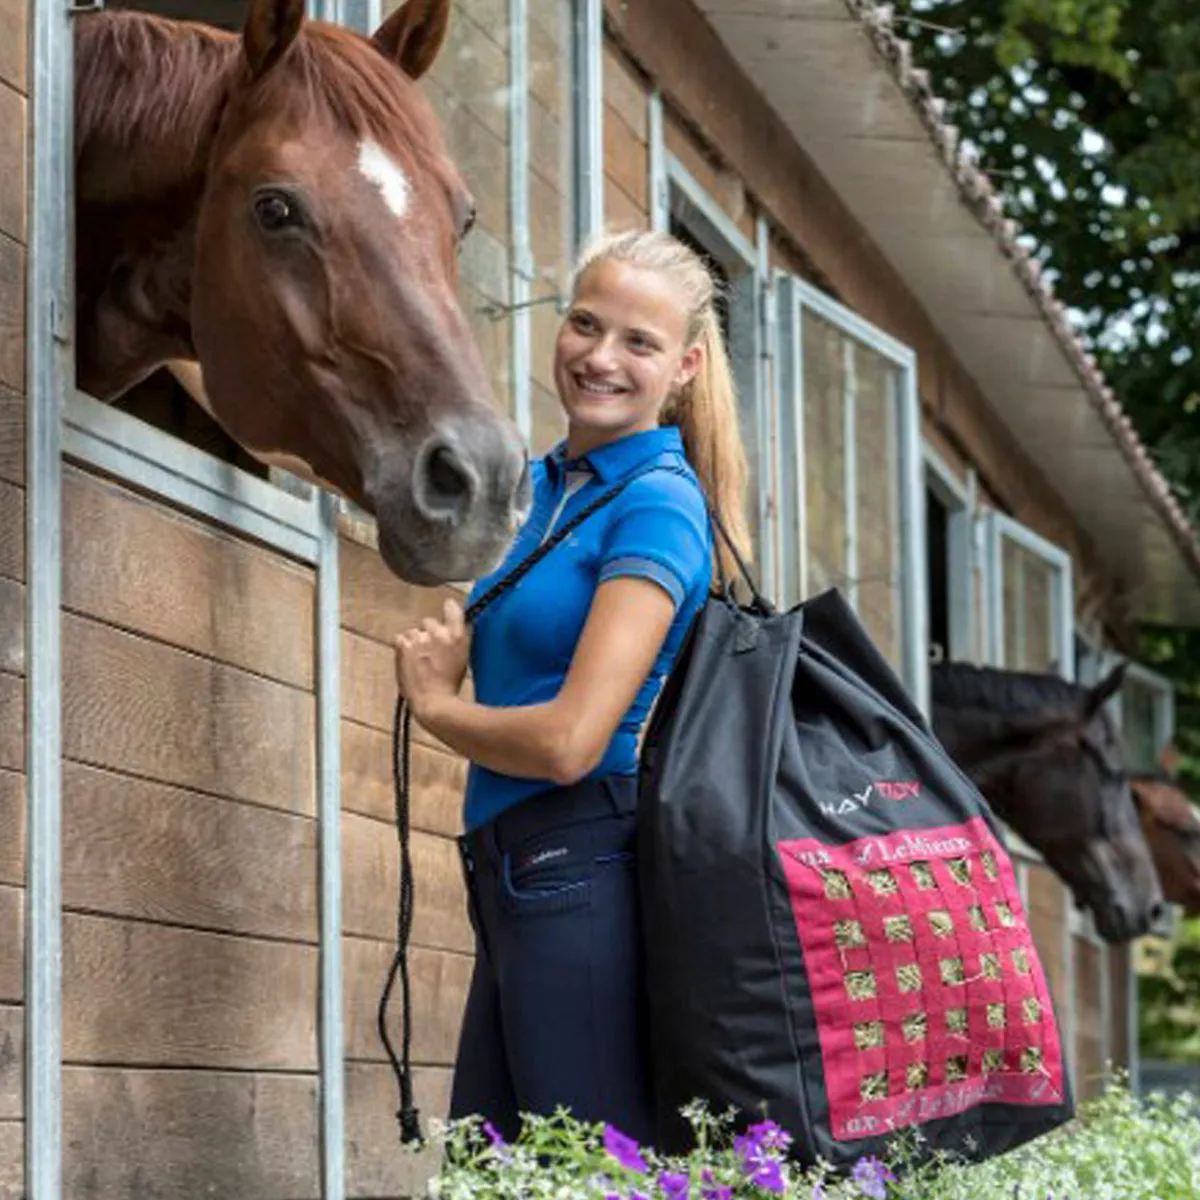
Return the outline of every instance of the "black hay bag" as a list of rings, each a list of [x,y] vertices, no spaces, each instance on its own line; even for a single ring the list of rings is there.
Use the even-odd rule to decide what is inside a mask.
[[[796,1157],[846,1168],[865,1154],[881,1154],[894,1132],[920,1128],[923,1153],[943,1149],[976,1161],[1012,1148],[1072,1118],[1074,1103],[1045,976],[1031,939],[1013,868],[983,797],[938,744],[900,683],[842,597],[832,590],[783,615],[742,609],[714,596],[702,611],[647,730],[641,773],[639,852],[651,1016],[651,1051],[661,1150],[682,1152],[692,1141],[679,1109],[694,1098],[776,1121],[793,1134]]]

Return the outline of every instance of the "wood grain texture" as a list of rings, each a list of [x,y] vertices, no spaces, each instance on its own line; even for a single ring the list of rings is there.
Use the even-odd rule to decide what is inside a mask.
[[[0,884],[0,1002],[19,1002],[23,999],[24,889]]]
[[[0,0],[0,79],[22,93],[27,93],[27,55],[29,0]]]
[[[24,884],[25,846],[25,777],[14,771],[0,769],[0,884],[19,886]]]
[[[398,1106],[395,1081],[390,1068],[372,1064],[349,1064],[346,1078],[346,1166],[347,1196],[353,1198],[424,1197],[426,1180],[436,1169],[437,1160],[430,1150],[416,1152],[400,1145],[395,1113]],[[430,1117],[444,1117],[449,1109],[450,1071],[426,1068],[414,1071],[414,1088],[423,1128],[427,1130]]]
[[[23,770],[25,765],[24,722],[25,700],[25,680],[21,677],[0,672],[0,768],[18,771]]]
[[[1057,1011],[1065,1016],[1067,997],[1063,931],[1068,915],[1062,883],[1046,868],[1038,864],[1029,867],[1029,925]]]
[[[22,245],[0,232],[0,383],[8,386],[18,392],[23,392],[25,387],[25,250]]]
[[[410,952],[409,965],[413,991],[412,1061],[426,1065],[452,1066],[456,1056],[461,1023],[473,967],[473,959],[467,955],[415,946]],[[376,1022],[380,994],[393,956],[394,945],[350,936],[343,943],[345,970],[345,1042],[347,1059],[386,1062],[386,1052],[379,1037]],[[389,1029],[395,1046],[400,1045],[403,1004],[398,987],[389,1003]]]
[[[63,772],[63,882],[65,906],[92,912],[243,934],[316,942],[318,938],[317,823],[312,819],[134,779],[100,769],[66,763]]]
[[[345,809],[389,823],[394,821],[395,808],[392,766],[392,744],[390,734],[344,720],[341,731],[342,779],[342,804]],[[462,830],[461,815],[468,763],[462,758],[418,743],[413,745],[410,766],[412,793],[412,828],[453,837]]]
[[[0,1120],[0,1200],[26,1200],[24,1193],[24,1124],[18,1120]]]
[[[73,1200],[194,1200],[205,1196],[227,1200],[306,1200],[320,1196],[317,1078],[208,1071],[170,1071],[69,1067],[64,1070],[64,1195]]]
[[[25,444],[25,398],[21,393],[0,383],[0,479],[19,485],[24,482]],[[6,524],[12,524],[16,519],[12,508],[18,501],[5,490],[0,501],[7,516]],[[19,501],[22,507],[19,527],[23,532],[23,492]],[[20,550],[23,557],[24,546],[22,539]]]
[[[606,106],[604,123],[605,171],[607,176],[640,212],[648,212],[649,159],[646,144],[638,138],[620,114],[610,106]]]
[[[64,992],[63,1025],[64,1060],[76,1064],[99,1063],[144,1066],[196,1066],[264,1070],[315,1070],[317,1059],[317,951],[313,947],[171,928],[139,922],[71,913],[64,916],[63,957]]]
[[[314,682],[314,573],[277,555],[80,470],[70,469],[64,473],[63,600],[68,609],[309,691]]]
[[[395,831],[387,824],[344,812],[342,824],[343,850],[343,929],[346,934],[390,942],[395,939],[399,873],[399,849]],[[474,941],[467,914],[459,855],[455,842],[414,830],[410,845],[415,887],[415,905],[412,938],[414,945],[473,953]]]
[[[4,481],[0,470],[0,577],[23,582],[25,575],[25,493],[22,487]],[[5,390],[0,388],[0,440],[4,435],[4,420],[6,408],[4,402]],[[3,457],[4,447],[0,443],[0,461]]]
[[[378,553],[360,545],[342,544],[339,566],[341,628],[374,640],[390,647],[395,637],[427,616],[441,617],[443,601],[452,597],[461,600],[461,593],[451,587],[422,588],[404,583],[388,570]]]
[[[14,675],[23,675],[25,671],[25,586],[9,578],[0,577],[0,671]]]
[[[63,736],[65,756],[80,762],[121,770],[151,779],[312,815],[315,810],[315,704],[311,694],[77,616],[65,615],[63,622]]]
[[[22,92],[0,78],[0,231],[22,244],[27,241],[26,222],[26,98]],[[0,32],[3,28],[3,17],[0,15]]]
[[[24,1007],[19,1005],[0,1005],[0,1121],[21,1119],[23,1115],[24,1016]]]

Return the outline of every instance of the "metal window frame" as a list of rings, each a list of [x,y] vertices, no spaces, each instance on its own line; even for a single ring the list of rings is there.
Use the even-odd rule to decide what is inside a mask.
[[[757,427],[755,431],[760,469],[754,484],[754,503],[758,512],[759,544],[758,584],[768,596],[773,592],[775,578],[770,496],[771,446],[766,376],[769,337],[766,300],[769,284],[769,229],[764,217],[757,220],[753,243],[665,144],[661,97],[653,91],[648,104],[650,155],[652,227],[667,231],[672,217],[680,221],[713,256],[737,276],[733,292],[750,311],[731,305],[731,325],[738,316],[746,320],[737,331],[751,340],[749,348],[751,401]]]
[[[796,488],[804,487],[804,458],[803,315],[806,310],[834,325],[838,330],[889,361],[899,372],[900,380],[895,396],[898,463],[896,485],[898,505],[896,527],[901,626],[902,677],[918,708],[927,715],[930,710],[928,652],[929,645],[924,492],[925,466],[917,384],[916,352],[798,276],[786,275],[786,286],[781,282],[780,337],[781,377],[788,385],[779,402],[794,405],[800,442]],[[801,578],[806,595],[808,588],[808,549],[807,518],[804,491],[797,491],[797,503],[803,532],[803,561]],[[856,491],[854,440],[847,441],[848,500]],[[848,539],[853,540],[853,526],[848,522]]]
[[[1004,638],[1003,539],[1010,539],[1054,568],[1054,588],[1051,600],[1051,628],[1057,648],[1060,675],[1073,682],[1075,676],[1075,615],[1073,561],[1068,552],[1008,515],[989,508],[981,516],[984,556],[984,576],[988,618],[987,659],[993,666],[1005,667]],[[1077,1000],[1074,943],[1075,935],[1074,904],[1068,887],[1059,880],[1066,914],[1062,930],[1066,1000],[1061,1020],[1064,1027],[1065,1061],[1073,1074],[1078,1067],[1076,1006]],[[1044,864],[1040,855],[1010,830],[1011,852],[1031,863]]]
[[[790,495],[789,515],[795,520],[796,545],[789,552],[788,545],[793,532],[784,523],[784,506],[780,507],[778,525],[779,561],[777,602],[791,606],[808,596],[809,582],[808,526],[806,503],[805,411],[802,363],[804,358],[803,323],[799,318],[799,300],[795,293],[795,277],[782,270],[775,272],[777,348],[776,396],[779,425],[776,439],[779,488]],[[788,574],[798,582],[798,595],[792,595],[782,591]],[[793,456],[794,472],[786,471],[784,457],[789,448]],[[784,412],[791,426],[790,431],[785,431]]]
[[[317,591],[316,670],[320,900],[319,966],[320,1155],[323,1200],[343,1200],[345,1193],[345,1064],[341,928],[340,687],[337,499],[283,473],[274,474],[283,486],[274,486],[74,389],[73,38],[70,7],[52,0],[33,0],[31,19],[31,103],[28,264],[26,301],[28,602],[26,609],[27,669],[26,1025],[25,1174],[27,1192],[41,1200],[62,1200],[62,667],[61,644],[62,549],[62,480],[65,461],[76,460],[130,486],[313,566]],[[340,0],[314,0],[311,15],[337,20]]]
[[[1175,689],[1173,683],[1165,676],[1133,660],[1127,662],[1125,680],[1134,683],[1152,693],[1154,701],[1153,734],[1157,748],[1156,755],[1160,756],[1175,736]],[[1118,713],[1123,719],[1124,709],[1122,693],[1120,689],[1114,698]]]
[[[972,595],[974,492],[970,485],[959,480],[948,464],[928,441],[924,441],[922,450],[924,466],[925,487],[922,491],[922,502],[927,511],[927,493],[931,490],[948,511],[947,551],[948,607],[948,657],[954,661],[974,661],[977,653],[973,615]]]
[[[532,317],[529,305],[535,273],[530,226],[529,71],[528,0],[508,0],[509,68],[508,108],[509,122],[508,164],[509,168],[510,257],[510,350],[514,421],[527,443],[532,439],[531,368]]]
[[[603,0],[573,0],[571,52],[573,102],[573,228],[575,253],[602,230],[604,221],[603,44]]]

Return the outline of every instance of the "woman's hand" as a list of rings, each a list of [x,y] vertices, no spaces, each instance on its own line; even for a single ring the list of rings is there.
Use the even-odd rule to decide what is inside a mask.
[[[395,643],[396,678],[399,689],[419,721],[429,705],[441,698],[457,696],[468,667],[470,639],[461,607],[453,599],[447,599],[443,608],[443,619],[425,618],[421,625],[397,637]]]

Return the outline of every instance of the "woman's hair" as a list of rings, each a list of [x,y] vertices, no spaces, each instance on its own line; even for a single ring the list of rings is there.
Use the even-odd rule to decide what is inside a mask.
[[[665,232],[637,230],[602,235],[582,250],[574,271],[572,291],[589,268],[603,261],[616,261],[668,277],[683,297],[687,313],[686,347],[701,346],[703,358],[694,377],[666,401],[659,422],[680,428],[686,455],[696,473],[708,500],[743,559],[750,562],[751,548],[746,509],[747,459],[740,431],[735,385],[716,310],[717,283],[698,254],[680,240]],[[729,550],[718,534],[715,546],[728,579],[736,578],[738,573]]]

